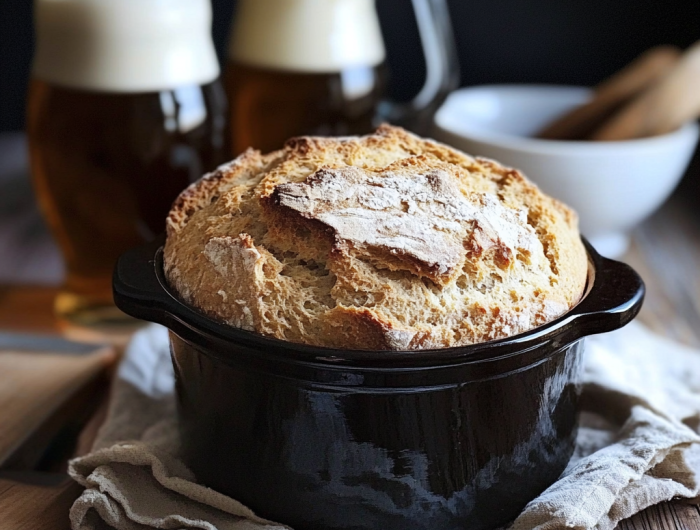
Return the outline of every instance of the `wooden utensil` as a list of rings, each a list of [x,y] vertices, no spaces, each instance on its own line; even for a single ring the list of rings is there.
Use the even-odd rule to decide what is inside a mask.
[[[673,131],[684,123],[700,116],[700,40],[685,52],[676,65],[667,75],[624,107],[592,134],[591,139],[601,141],[621,140],[659,135]]]
[[[573,110],[545,127],[537,136],[544,139],[571,140],[577,140],[584,139],[593,133],[607,119],[624,105],[653,83],[669,73],[679,60],[680,50],[673,46],[658,46],[645,52],[623,69],[598,85],[595,89],[593,99],[588,103]]]

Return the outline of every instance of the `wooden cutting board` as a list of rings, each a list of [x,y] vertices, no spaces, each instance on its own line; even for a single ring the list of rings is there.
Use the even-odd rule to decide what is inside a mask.
[[[73,503],[82,491],[82,487],[64,474],[54,473],[29,472],[0,472],[0,530],[70,530],[69,511]]]
[[[61,417],[75,416],[77,409],[89,408],[95,385],[107,385],[105,375],[114,364],[116,355],[112,347],[81,344],[58,338],[0,333],[0,469],[32,469],[41,459],[50,444],[65,424]]]

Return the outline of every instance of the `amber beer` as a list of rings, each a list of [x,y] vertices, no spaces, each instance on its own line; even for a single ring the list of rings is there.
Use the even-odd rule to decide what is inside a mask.
[[[230,108],[232,152],[238,153],[250,146],[266,151],[278,149],[287,138],[300,134],[343,135],[365,133],[371,130],[384,84],[384,48],[373,0],[239,0],[232,28],[226,76],[226,89]]]
[[[112,306],[111,277],[115,261],[122,252],[161,233],[172,200],[190,182],[228,159],[225,93],[217,78],[219,72],[209,31],[211,13],[208,0],[169,0],[169,4],[154,0],[36,0],[37,47],[28,102],[28,130],[32,175],[38,199],[66,261],[66,280],[55,306],[61,315],[85,322],[119,319],[123,316]]]

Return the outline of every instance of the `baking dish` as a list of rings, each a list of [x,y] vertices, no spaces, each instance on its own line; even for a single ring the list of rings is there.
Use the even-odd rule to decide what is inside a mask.
[[[514,518],[525,505],[558,478],[573,452],[576,435],[584,336],[620,329],[638,313],[644,296],[643,280],[627,265],[600,257],[585,240],[590,267],[586,292],[577,306],[556,320],[528,332],[502,340],[441,350],[399,351],[338,350],[285,342],[217,323],[181,301],[171,291],[162,271],[162,239],[122,255],[114,272],[114,298],[118,307],[132,316],[166,325],[170,330],[182,444],[182,457],[201,483],[236,498],[262,516],[301,529],[492,529]]]

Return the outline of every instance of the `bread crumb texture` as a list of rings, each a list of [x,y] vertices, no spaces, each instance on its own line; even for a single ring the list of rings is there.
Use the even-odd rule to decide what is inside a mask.
[[[587,278],[587,255],[578,234],[576,214],[561,203],[543,194],[519,172],[489,160],[471,157],[437,142],[422,139],[397,127],[381,126],[374,134],[362,137],[336,138],[302,137],[289,140],[283,149],[266,155],[252,149],[187,188],[176,200],[168,218],[164,261],[167,280],[183,300],[213,318],[235,327],[288,341],[345,349],[408,350],[459,346],[507,337],[537,327],[565,313],[580,299]]]

